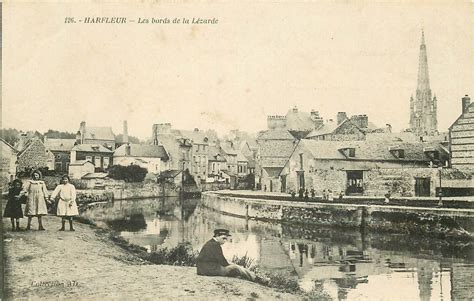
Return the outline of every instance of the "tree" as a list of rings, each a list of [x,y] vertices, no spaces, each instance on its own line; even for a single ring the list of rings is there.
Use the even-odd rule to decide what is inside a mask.
[[[13,146],[19,139],[20,135],[20,131],[17,130],[13,128],[10,128],[6,129],[1,129],[1,137],[8,143]]]
[[[140,142],[139,138],[132,136],[129,135],[128,138],[129,143],[135,144],[139,144]],[[116,141],[119,142],[123,142],[123,134],[120,134],[116,136]]]
[[[142,182],[145,178],[145,177],[148,172],[146,168],[143,168],[137,165],[122,166],[120,165],[113,165],[108,169],[108,173],[111,178],[113,179],[120,180],[124,180],[127,182]]]
[[[48,138],[55,139],[75,139],[76,137],[77,136],[73,133],[65,132],[49,129],[48,131],[44,133],[44,136],[47,136]]]

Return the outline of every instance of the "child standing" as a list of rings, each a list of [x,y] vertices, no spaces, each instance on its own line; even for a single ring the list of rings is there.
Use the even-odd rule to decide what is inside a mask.
[[[53,192],[51,196],[52,200],[58,198],[57,211],[57,216],[62,216],[62,226],[58,231],[65,231],[65,223],[66,219],[69,220],[70,231],[75,231],[73,227],[73,216],[78,216],[78,210],[76,202],[76,191],[74,185],[70,184],[70,180],[68,176],[64,175],[61,179],[62,184],[58,185]]]
[[[22,202],[26,200],[26,196],[22,190],[23,185],[21,179],[15,179],[12,183],[12,185],[8,193],[8,200],[4,212],[4,217],[10,217],[12,226],[12,231],[20,231],[20,223],[18,219],[23,218],[23,214],[21,206]],[[16,229],[15,226],[15,218],[16,220]]]
[[[42,224],[42,216],[47,214],[47,207],[46,203],[48,199],[48,192],[45,183],[41,180],[42,176],[41,172],[38,170],[34,170],[31,175],[32,179],[27,181],[24,190],[26,192],[27,198],[25,209],[25,214],[28,218],[27,226],[26,230],[30,230],[31,226],[31,222],[33,217],[38,217],[38,230],[42,231],[46,230],[45,229]]]

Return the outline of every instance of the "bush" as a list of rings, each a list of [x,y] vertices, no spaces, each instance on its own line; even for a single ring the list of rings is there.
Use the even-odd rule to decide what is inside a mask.
[[[113,179],[119,180],[123,180],[126,182],[142,182],[148,172],[146,168],[143,168],[137,165],[122,166],[120,165],[114,165],[110,167],[108,172],[109,176]]]
[[[155,252],[151,253],[147,259],[151,262],[157,264],[162,264],[184,266],[195,266],[198,253],[199,252],[195,252],[189,244],[180,244],[172,249],[163,248]]]

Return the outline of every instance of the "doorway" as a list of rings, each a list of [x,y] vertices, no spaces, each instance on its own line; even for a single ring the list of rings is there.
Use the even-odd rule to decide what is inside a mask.
[[[426,178],[415,178],[415,196],[430,196],[430,178],[428,177]]]
[[[346,194],[362,194],[363,192],[363,171],[347,171],[347,181]]]

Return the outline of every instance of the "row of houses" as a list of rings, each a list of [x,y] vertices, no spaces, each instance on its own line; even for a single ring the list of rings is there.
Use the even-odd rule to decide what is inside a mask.
[[[204,132],[197,129],[190,131],[172,129],[170,124],[157,124],[153,126],[153,144],[136,144],[128,142],[128,127],[125,120],[124,125],[123,139],[116,141],[116,137],[110,127],[88,127],[85,122],[81,123],[75,139],[52,139],[45,136],[43,141],[36,137],[30,137],[26,134],[22,134],[17,144],[12,146],[2,139],[2,175],[6,178],[12,178],[20,171],[30,168],[37,168],[46,167],[59,173],[67,173],[74,178],[80,178],[95,173],[104,173],[111,165],[139,165],[155,175],[166,174],[176,176],[181,172],[186,170],[194,177],[196,184],[215,182],[237,183],[238,178],[242,178],[254,172],[255,168],[255,143],[241,141],[237,145],[230,141],[220,141],[213,131]]]
[[[394,196],[436,196],[441,189],[445,193],[458,194],[472,193],[474,186],[472,175],[474,168],[474,104],[470,104],[470,98],[466,95],[462,101],[462,113],[449,129],[449,133],[441,133],[429,136],[416,136],[413,132],[392,133],[389,124],[384,128],[377,128],[369,122],[367,115],[357,115],[349,117],[343,112],[338,113],[336,121],[330,120],[323,121],[317,112],[303,113],[294,108],[285,116],[268,116],[268,130],[260,133],[257,138],[258,146],[256,165],[256,180],[262,191],[285,192],[304,190],[313,190],[318,194],[329,191],[335,194],[381,196],[388,193]]]

